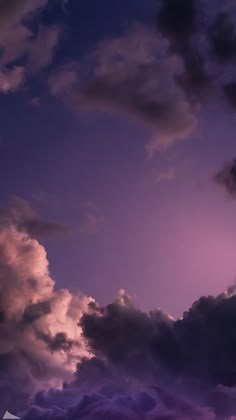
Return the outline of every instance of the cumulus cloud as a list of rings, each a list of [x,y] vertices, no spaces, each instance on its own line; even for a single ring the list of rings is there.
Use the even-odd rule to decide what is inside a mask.
[[[26,406],[37,390],[53,387],[61,387],[64,381],[72,379],[74,371],[79,360],[89,354],[81,334],[81,328],[77,325],[91,298],[71,294],[68,290],[56,290],[54,282],[49,273],[46,251],[37,240],[32,238],[29,233],[20,226],[19,221],[10,223],[12,216],[11,214],[5,224],[1,218],[0,231],[0,333],[1,337],[0,360],[0,410],[4,411],[14,405],[15,410],[20,410]]]
[[[236,388],[236,342],[235,338],[236,306],[235,286],[229,287],[227,291],[216,297],[201,297],[181,318],[176,320],[158,308],[146,313],[137,308],[131,298],[122,290],[114,301],[105,307],[101,306],[92,298],[73,294],[67,289],[57,290],[54,281],[50,276],[46,251],[27,229],[27,210],[31,217],[33,211],[25,202],[19,203],[16,199],[16,206],[1,211],[0,236],[0,332],[1,336],[0,359],[0,414],[10,410],[26,420],[67,420],[80,419],[86,420],[134,419],[153,420],[162,419],[185,420],[189,419],[210,420],[230,419],[236,412],[235,396]]]
[[[69,384],[64,385],[63,390],[52,390],[38,393],[32,406],[23,415],[23,420],[80,419],[92,420],[97,418],[101,420],[116,419],[126,420],[137,419],[152,420],[163,419],[184,420],[195,419],[208,420],[233,419],[236,412],[235,395],[236,390],[235,363],[235,339],[234,328],[236,313],[236,298],[231,289],[216,297],[202,297],[177,321],[158,309],[145,313],[136,308],[129,296],[122,290],[116,300],[106,307],[101,307],[94,302],[89,304],[90,311],[82,316],[80,324],[93,357],[89,359],[85,358],[78,364],[75,379]]]

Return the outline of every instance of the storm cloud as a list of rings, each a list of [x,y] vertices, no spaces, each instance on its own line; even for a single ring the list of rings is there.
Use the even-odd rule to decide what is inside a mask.
[[[131,299],[122,290],[116,300],[105,308],[93,303],[89,304],[90,311],[82,316],[80,324],[93,358],[83,358],[78,365],[74,380],[70,384],[65,384],[63,390],[53,390],[38,393],[31,408],[23,416],[23,420],[52,419],[85,419],[90,420],[98,418],[102,420],[115,419],[145,419],[149,420],[164,419],[182,420],[192,419],[213,420],[225,418],[232,419],[236,412],[235,395],[236,389],[235,362],[235,348],[236,344],[234,329],[236,317],[236,296],[232,294],[233,288],[216,297],[202,297],[192,305],[190,309],[184,313],[181,319],[175,320],[158,309],[145,313],[135,307]]]

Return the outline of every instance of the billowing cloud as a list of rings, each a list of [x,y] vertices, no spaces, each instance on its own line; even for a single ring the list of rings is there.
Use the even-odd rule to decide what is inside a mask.
[[[217,173],[215,177],[215,181],[220,185],[224,187],[225,189],[230,195],[235,196],[236,192],[236,159],[233,159],[233,160],[226,163],[223,168]]]
[[[144,312],[136,307],[131,298],[122,290],[112,303],[103,308],[91,298],[73,294],[65,289],[58,291],[49,273],[47,256],[44,248],[21,224],[9,206],[9,216],[2,216],[0,227],[0,332],[1,336],[0,359],[0,416],[7,410],[14,412],[25,420],[70,420],[81,419],[86,420],[134,419],[153,420],[162,419],[185,420],[218,420],[236,415],[235,397],[236,387],[236,342],[235,338],[236,306],[235,286],[230,287],[226,292],[216,297],[202,297],[177,321],[160,309]],[[26,209],[23,213],[32,212],[23,201]]]
[[[0,229],[0,333],[1,337],[0,358],[0,411],[11,408],[14,402],[14,409],[19,410],[28,405],[30,400],[37,390],[49,388],[53,386],[60,387],[64,381],[72,379],[77,364],[81,358],[89,354],[81,334],[81,329],[77,324],[91,299],[83,296],[73,295],[67,290],[58,290],[54,288],[55,284],[49,273],[46,252],[36,239],[32,239],[23,227],[16,223],[10,223],[11,215],[5,225],[2,218]]]
[[[236,313],[236,297],[232,293],[233,289],[216,297],[203,297],[193,304],[189,311],[186,311],[181,319],[175,320],[160,310],[145,313],[135,307],[130,298],[122,290],[116,300],[105,308],[93,303],[89,304],[90,310],[82,316],[80,324],[93,357],[89,359],[85,358],[78,365],[75,379],[62,390],[53,390],[38,393],[31,408],[23,415],[23,420],[80,419],[94,420],[98,418],[102,420],[117,419],[126,420],[137,419],[150,420],[164,419],[183,420],[191,419],[208,420],[233,419],[236,412],[235,395],[236,390],[235,363],[235,339],[234,328]]]

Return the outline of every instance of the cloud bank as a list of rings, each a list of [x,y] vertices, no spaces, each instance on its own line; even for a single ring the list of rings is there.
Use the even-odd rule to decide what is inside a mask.
[[[233,419],[236,414],[235,396],[236,392],[236,341],[235,337],[236,305],[235,286],[216,297],[201,297],[181,318],[176,320],[158,308],[146,313],[137,308],[130,297],[122,290],[112,303],[103,307],[89,297],[73,294],[68,289],[58,290],[49,272],[46,251],[27,227],[27,223],[21,223],[22,219],[12,215],[12,208],[8,206],[8,214],[5,206],[5,217],[1,216],[0,231],[0,332],[1,336],[0,357],[0,415],[8,410],[27,420],[62,420],[84,419],[88,420],[133,419],[155,420],[159,419],[188,420]]]

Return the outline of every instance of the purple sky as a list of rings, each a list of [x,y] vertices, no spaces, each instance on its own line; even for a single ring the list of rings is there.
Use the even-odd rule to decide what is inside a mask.
[[[164,420],[231,420],[236,419],[236,164],[236,7],[234,1],[182,0],[0,0],[0,273],[0,419],[6,410],[15,413],[24,420]]]
[[[142,123],[115,109],[111,112],[101,104],[77,106],[71,92],[66,69],[70,69],[70,75],[86,73],[85,57],[95,51],[100,42],[105,42],[107,50],[115,38],[119,44],[110,48],[123,48],[120,40],[134,23],[152,28],[155,17],[154,2],[121,1],[113,8],[108,0],[104,0],[99,7],[90,1],[80,5],[72,0],[65,5],[65,11],[59,4],[47,9],[37,18],[50,28],[60,28],[65,24],[64,33],[53,55],[49,50],[50,62],[42,69],[35,71],[29,60],[39,63],[43,52],[39,45],[38,57],[29,57],[28,64],[12,53],[17,66],[28,66],[28,76],[20,83],[1,95],[2,122],[1,127],[1,201],[15,195],[26,199],[42,217],[71,226],[74,233],[64,238],[44,242],[48,253],[51,273],[58,286],[82,291],[95,297],[101,303],[108,303],[120,288],[125,288],[142,308],[160,307],[174,315],[180,315],[200,294],[217,294],[233,282],[236,272],[236,229],[235,218],[236,204],[212,180],[215,174],[235,153],[236,122],[233,110],[219,92],[207,99],[197,113],[197,126],[165,149],[155,149],[151,158],[146,151],[152,135],[159,141],[163,130],[157,123],[154,135],[151,125]],[[64,72],[66,88],[56,85],[59,71]],[[142,27],[136,27],[133,37],[142,37]],[[168,78],[162,92],[170,89]],[[104,65],[105,56],[99,56],[100,65]],[[82,83],[82,76],[75,89]]]

